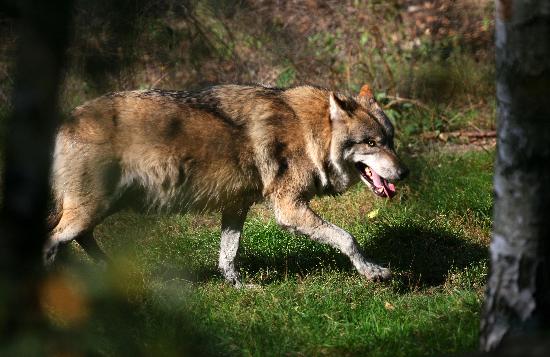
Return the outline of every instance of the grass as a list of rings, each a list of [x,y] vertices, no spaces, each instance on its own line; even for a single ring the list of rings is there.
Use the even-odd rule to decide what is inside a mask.
[[[461,154],[432,153],[407,159],[413,174],[407,182],[399,185],[399,195],[392,201],[377,199],[360,185],[340,197],[317,199],[312,205],[323,216],[353,233],[370,257],[391,267],[396,277],[388,283],[369,283],[354,272],[348,260],[336,251],[279,229],[264,206],[255,207],[246,224],[239,261],[246,283],[257,284],[254,289],[236,290],[226,285],[216,270],[219,236],[218,215],[149,216],[121,213],[111,217],[95,230],[100,242],[113,257],[116,263],[108,275],[86,262],[83,253],[74,245],[70,255],[80,262],[60,269],[51,285],[59,298],[44,301],[57,329],[80,343],[72,346],[65,341],[57,345],[53,341],[49,348],[59,352],[69,349],[105,355],[137,355],[321,356],[424,356],[459,353],[477,348],[479,313],[487,267],[487,257],[492,201],[491,196],[492,154],[480,151]]]
[[[348,260],[338,252],[279,229],[265,206],[255,206],[246,223],[239,261],[245,281],[260,287],[238,291],[226,286],[216,268],[219,239],[219,218],[218,214],[170,216],[118,213],[99,226],[95,234],[115,263],[107,273],[89,262],[77,245],[72,245],[67,263],[51,274],[42,289],[42,300],[56,334],[39,339],[31,334],[13,345],[14,354],[0,346],[0,355],[29,355],[40,349],[40,355],[154,355],[303,356],[318,355],[421,356],[460,353],[477,347],[479,313],[485,278],[492,203],[491,195],[492,153],[481,152],[409,155],[412,177],[399,186],[399,195],[391,201],[377,199],[360,185],[341,196],[316,199],[311,206],[324,217],[354,234],[369,257],[392,268],[395,279],[383,284],[368,283],[354,272]],[[492,22],[492,5],[483,5],[474,13],[464,3],[454,8],[457,24],[470,23],[472,28],[447,28],[455,32],[441,38],[411,34],[394,2],[373,2],[365,13],[362,2],[343,7],[337,2],[326,2],[312,9],[294,5],[238,6],[225,1],[184,3],[161,1],[141,12],[140,1],[125,4],[79,2],[61,102],[64,112],[104,92],[140,88],[193,89],[210,83],[261,82],[283,86],[310,82],[356,94],[363,83],[370,83],[398,131],[402,150],[423,145],[419,135],[427,131],[494,129],[494,72],[490,45],[474,56],[473,34],[481,34],[478,23]],[[0,142],[4,142],[7,100],[12,87],[14,35],[12,30],[0,51]],[[391,104],[396,95],[414,100]],[[462,13],[469,21],[460,21]]]

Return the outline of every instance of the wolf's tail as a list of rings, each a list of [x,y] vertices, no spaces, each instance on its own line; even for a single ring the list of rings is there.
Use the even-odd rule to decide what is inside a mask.
[[[51,232],[59,223],[62,217],[63,213],[63,203],[62,199],[55,197],[55,193],[52,192],[50,195],[48,211],[47,222],[47,226],[48,232]]]
[[[56,181],[55,172],[56,160],[59,160],[59,155],[55,155],[58,148],[58,142],[60,134],[58,133],[56,137],[53,155],[52,154],[52,159],[50,171],[49,183],[50,189],[48,201],[47,215],[47,226],[48,232],[52,232],[54,228],[58,225],[62,217],[63,213],[63,194],[60,195],[58,190],[56,188]]]

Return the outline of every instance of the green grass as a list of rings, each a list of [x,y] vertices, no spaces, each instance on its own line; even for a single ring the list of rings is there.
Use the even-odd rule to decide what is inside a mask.
[[[355,273],[346,257],[331,249],[280,230],[264,206],[255,207],[246,224],[239,262],[246,283],[258,284],[259,288],[237,291],[225,285],[216,269],[219,238],[219,215],[146,216],[123,212],[110,218],[96,229],[96,237],[115,262],[108,274],[89,262],[77,245],[72,245],[69,262],[51,276],[50,299],[43,297],[57,334],[40,339],[30,335],[13,346],[18,355],[29,355],[34,346],[48,355],[218,355],[243,356],[317,355],[404,356],[453,354],[477,348],[479,312],[486,273],[492,202],[491,195],[492,153],[474,152],[463,154],[425,154],[407,158],[413,175],[398,187],[400,194],[391,201],[377,199],[360,185],[340,197],[316,199],[312,207],[327,219],[353,233],[369,257],[392,268],[395,279],[382,285],[367,282]],[[306,17],[302,6],[293,6],[287,20],[274,13],[260,14],[256,6],[236,7],[228,2],[198,2],[182,11],[178,7],[135,12],[138,2],[129,9],[106,1],[81,3],[76,14],[73,45],[69,52],[71,66],[66,71],[61,104],[64,111],[107,91],[142,88],[191,89],[213,82],[230,83],[263,81],[281,86],[310,83],[356,93],[364,83],[370,83],[389,117],[395,122],[402,148],[423,146],[420,134],[427,131],[494,129],[494,70],[492,60],[476,59],[455,33],[435,42],[428,36],[419,37],[422,46],[414,46],[407,27],[394,19],[401,15],[393,2],[373,2],[366,13],[361,1],[347,7],[331,7],[329,22],[321,21],[325,4]],[[6,102],[0,102],[0,143],[5,140]],[[3,64],[11,68],[13,46],[5,46]],[[4,75],[0,90],[10,94],[13,82]],[[392,94],[414,100],[392,104]],[[397,42],[378,36],[382,32],[396,34]],[[490,23],[493,8],[481,9]],[[301,28],[313,29],[311,36],[301,36]],[[467,12],[473,24],[479,14]],[[129,21],[118,21],[121,11]],[[493,58],[489,47],[485,58]]]
[[[408,181],[399,185],[399,195],[392,201],[377,199],[360,185],[339,197],[318,199],[312,204],[323,216],[353,233],[370,257],[391,267],[396,277],[388,283],[369,283],[354,272],[347,259],[336,251],[278,229],[265,207],[255,207],[246,224],[239,261],[246,283],[258,284],[254,289],[236,290],[226,285],[216,270],[219,237],[218,216],[214,214],[203,216],[144,216],[125,212],[111,217],[96,230],[97,237],[116,262],[110,274],[100,273],[96,267],[83,261],[83,253],[75,247],[72,254],[79,262],[61,271],[60,276],[69,279],[66,288],[83,297],[75,309],[85,311],[85,318],[75,322],[61,306],[49,308],[58,329],[81,342],[72,347],[62,347],[109,355],[156,355],[305,356],[316,355],[339,356],[365,355],[374,356],[425,356],[457,353],[477,349],[479,313],[487,267],[487,250],[492,208],[491,189],[492,155],[485,152],[472,152],[464,154],[433,154],[407,159],[413,173]]]

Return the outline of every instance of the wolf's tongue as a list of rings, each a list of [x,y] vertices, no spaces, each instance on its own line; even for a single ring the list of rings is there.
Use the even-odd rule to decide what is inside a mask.
[[[371,176],[373,183],[375,186],[377,191],[381,193],[380,188],[383,191],[385,196],[389,198],[393,197],[396,193],[395,186],[391,183],[379,176],[375,171],[371,169],[370,172],[371,172]]]

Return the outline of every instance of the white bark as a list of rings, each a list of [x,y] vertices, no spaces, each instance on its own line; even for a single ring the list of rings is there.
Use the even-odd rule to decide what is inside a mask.
[[[507,0],[496,0],[496,41],[498,124],[498,144],[494,183],[495,191],[494,225],[490,251],[491,268],[481,326],[481,349],[487,351],[495,349],[508,336],[527,334],[550,327],[550,249],[550,37],[550,0],[517,1]]]

